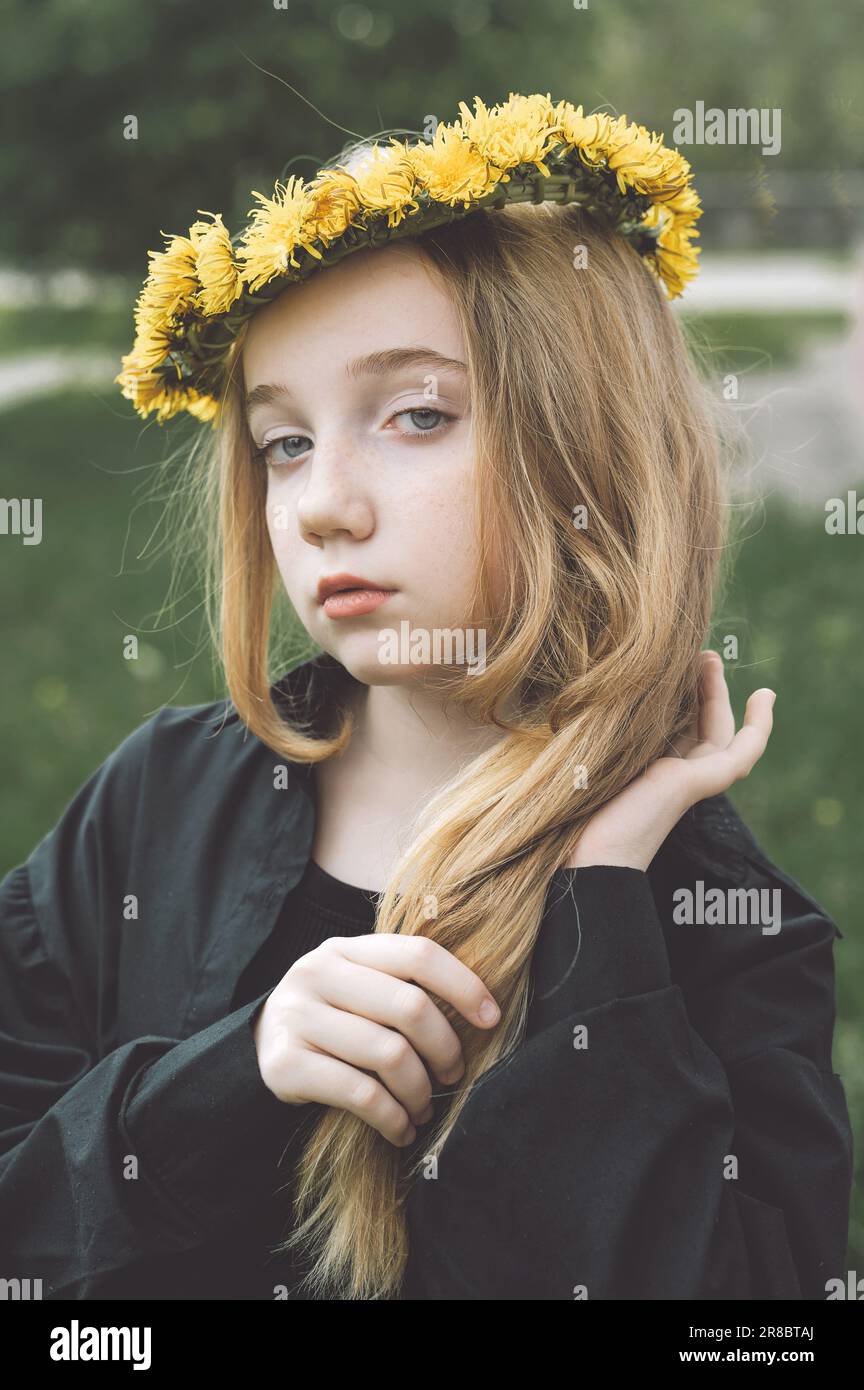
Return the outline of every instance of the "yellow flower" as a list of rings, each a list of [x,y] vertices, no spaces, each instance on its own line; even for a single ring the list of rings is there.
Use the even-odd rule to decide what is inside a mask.
[[[651,205],[639,225],[647,229],[663,228],[674,219],[674,215],[663,203],[656,203]]]
[[[608,167],[616,172],[619,189],[624,194],[630,187],[640,194],[671,196],[685,185],[687,173],[686,163],[678,152],[666,149],[660,136],[649,134],[645,128],[634,125],[619,135],[616,148],[608,156]]]
[[[322,172],[308,185],[313,204],[312,221],[319,236],[327,242],[333,241],[343,234],[351,224],[360,209],[360,200],[356,181],[341,169],[331,169]]]
[[[660,274],[665,282],[670,299],[677,297],[697,272],[700,248],[691,246],[690,237],[698,236],[698,232],[691,228],[680,229],[673,223],[662,231],[658,237],[656,255]]]
[[[221,410],[221,405],[218,399],[210,395],[203,395],[193,388],[186,388],[183,405],[178,407],[184,409],[200,420],[205,421],[211,420],[215,422]]]
[[[652,206],[641,222],[642,228],[659,229],[654,251],[646,257],[652,269],[664,282],[670,299],[677,297],[696,273],[698,269],[699,248],[690,245],[690,239],[699,235],[692,225],[692,219],[679,217],[671,210],[668,204],[658,203]]]
[[[253,190],[253,197],[260,201],[260,207],[250,211],[251,222],[243,234],[237,258],[240,263],[243,279],[254,292],[272,279],[286,273],[289,267],[300,268],[294,253],[299,245],[320,259],[321,252],[311,244],[312,239],[308,232],[308,223],[314,212],[314,201],[304,181],[292,175],[284,186],[277,180],[272,200]]]
[[[162,411],[172,395],[163,379],[134,361],[134,353],[123,358],[124,368],[114,380],[121,385],[123,396],[132,402],[137,412],[143,417],[155,410]],[[160,414],[159,419],[168,417]]]
[[[226,313],[242,292],[242,279],[233,259],[230,237],[220,214],[203,213],[203,217],[211,217],[213,222],[196,221],[190,229],[190,238],[196,250],[196,269],[201,288],[195,297],[196,307],[206,316]]]
[[[568,147],[576,147],[585,164],[596,165],[604,159],[609,147],[613,122],[611,117],[604,113],[598,113],[585,118],[582,106],[574,108],[571,103],[563,101],[554,108],[553,117],[561,142]]]
[[[408,153],[418,180],[434,200],[452,206],[461,201],[466,208],[472,202],[482,198],[496,186],[503,176],[502,171],[491,165],[459,128],[439,123],[431,144],[423,143],[410,147]]]
[[[543,161],[550,148],[559,142],[551,99],[537,95],[528,97],[511,94],[507,102],[489,110],[478,96],[474,98],[475,112],[471,112],[466,103],[459,103],[460,117],[458,124],[486,160],[501,169],[510,169],[522,163],[534,163],[545,174],[550,173]]]
[[[166,328],[191,307],[199,287],[197,275],[195,247],[189,237],[174,236],[168,239],[167,248],[160,252],[149,251],[149,274],[138,300],[135,312],[136,322],[157,329]]]
[[[146,319],[139,320],[132,352],[129,355],[129,359],[140,365],[143,370],[148,371],[160,365],[165,359],[173,341],[171,331],[155,319],[148,316]]]
[[[689,185],[682,188],[667,198],[662,199],[665,206],[677,215],[688,217],[694,220],[702,216],[702,209],[698,195],[693,187]]]
[[[137,413],[143,418],[155,413],[157,421],[161,423],[184,410],[203,420],[213,419],[219,410],[219,401],[214,397],[203,394],[194,388],[171,382],[134,362],[134,353],[123,358],[124,370],[114,379],[122,387],[122,395],[133,403]]]
[[[416,174],[407,147],[391,137],[389,148],[375,144],[361,146],[350,154],[340,167],[343,177],[352,180],[356,191],[356,197],[361,210],[375,213],[388,212],[388,226],[398,225],[406,215],[419,208],[415,195]]]

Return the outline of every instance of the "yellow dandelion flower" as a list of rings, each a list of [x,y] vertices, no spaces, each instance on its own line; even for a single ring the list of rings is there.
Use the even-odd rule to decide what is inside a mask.
[[[357,197],[362,210],[377,213],[386,211],[388,215],[388,226],[398,225],[408,213],[416,211],[419,207],[415,195],[416,174],[407,146],[391,137],[389,148],[378,145],[361,146],[350,154],[340,167],[344,173],[354,181]]]
[[[229,233],[222,220],[222,214],[202,213],[202,217],[212,217],[212,222],[196,221],[190,229],[190,238],[196,250],[196,269],[201,288],[195,298],[196,307],[206,316],[226,313],[242,292],[242,279],[234,261]]]
[[[289,267],[298,268],[299,264],[294,254],[297,247],[301,246],[320,258],[320,252],[312,246],[307,228],[314,211],[314,201],[302,180],[292,175],[284,185],[276,181],[273,199],[253,190],[253,195],[262,205],[250,212],[252,220],[243,234],[237,256],[244,282],[255,292],[271,279],[285,273]]]
[[[698,271],[698,258],[701,248],[690,245],[690,238],[699,235],[693,228],[679,229],[674,223],[661,232],[657,241],[656,257],[660,274],[665,282],[670,299],[677,298]]]
[[[677,215],[689,217],[694,220],[702,216],[702,209],[699,197],[695,189],[691,186],[685,186],[663,200],[665,206]]]
[[[360,198],[355,180],[341,169],[323,170],[308,187],[314,208],[311,219],[319,237],[328,242],[335,240],[347,230],[360,210]]]
[[[641,127],[632,126],[620,139],[617,147],[608,157],[608,167],[616,173],[619,190],[625,194],[629,187],[642,194],[671,196],[683,186],[686,176],[681,157],[676,152],[666,149],[661,138]]]
[[[188,237],[180,236],[166,237],[168,243],[165,251],[149,251],[149,273],[136,305],[136,323],[145,323],[158,327],[166,327],[187,311],[192,304],[199,287],[197,275],[195,247]]]
[[[550,172],[543,161],[550,148],[560,142],[554,122],[551,98],[538,96],[524,97],[511,94],[508,102],[489,110],[478,96],[474,98],[475,112],[471,112],[466,103],[460,102],[459,126],[485,158],[500,169],[510,169],[522,163],[534,163],[545,175]]]
[[[568,147],[575,147],[586,164],[596,165],[604,159],[609,148],[613,121],[606,113],[598,113],[585,117],[581,105],[575,109],[571,103],[561,101],[554,110],[554,120],[561,142]]]
[[[412,146],[409,150],[409,156],[418,180],[435,201],[453,206],[460,201],[467,207],[474,201],[482,198],[496,186],[503,176],[501,170],[490,164],[458,127],[446,126],[442,123],[438,127],[431,143]]]
[[[663,203],[656,203],[651,205],[641,222],[640,226],[646,229],[665,228],[669,222],[674,221],[674,215]]]
[[[205,421],[213,420],[214,424],[221,411],[221,402],[213,396],[200,393],[193,388],[186,388],[184,404],[178,408],[184,409],[200,420]]]
[[[124,368],[115,380],[122,387],[122,395],[133,403],[137,412],[144,417],[152,411],[163,409],[171,394],[163,378],[144,368],[133,360],[134,354],[123,358]]]
[[[149,317],[147,319],[139,321],[132,351],[123,361],[139,365],[144,371],[149,371],[164,362],[172,343],[172,331],[156,320]]]
[[[219,402],[215,397],[199,392],[196,388],[175,383],[147,370],[130,360],[132,353],[124,359],[124,370],[114,379],[122,387],[121,394],[132,402],[137,413],[143,418],[155,413],[157,421],[161,423],[185,410],[201,420],[213,419],[219,410]]]
[[[650,267],[664,282],[670,299],[677,297],[697,272],[699,248],[691,246],[690,239],[699,235],[693,227],[691,219],[678,217],[665,202],[652,205],[639,225],[646,229],[658,229],[654,250],[645,257]]]

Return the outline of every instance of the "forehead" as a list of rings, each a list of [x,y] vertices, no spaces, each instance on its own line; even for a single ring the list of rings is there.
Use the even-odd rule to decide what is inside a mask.
[[[313,273],[309,279],[288,287],[270,304],[256,312],[248,325],[241,356],[247,389],[272,378],[278,369],[329,370],[363,353],[422,343],[451,358],[464,357],[462,335],[457,316],[445,284],[434,274],[425,259],[408,242],[354,252],[336,264]]]

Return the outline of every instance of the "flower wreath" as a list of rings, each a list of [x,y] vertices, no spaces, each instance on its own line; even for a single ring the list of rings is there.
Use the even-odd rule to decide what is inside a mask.
[[[506,102],[489,109],[475,96],[473,113],[463,101],[457,121],[439,123],[431,140],[368,142],[320,169],[308,183],[295,176],[276,184],[272,198],[253,192],[260,205],[250,210],[247,226],[232,238],[219,213],[202,213],[186,235],[166,236],[166,249],[149,252],[149,272],[135,307],[136,340],[116,380],[142,418],[154,412],[159,423],[182,411],[217,424],[230,350],[246,320],[288,286],[359,248],[380,246],[402,235],[415,235],[482,208],[498,208],[509,202],[577,202],[606,217],[637,251],[673,299],[696,273],[699,250],[691,244],[702,211],[688,162],[642,126],[603,113],[586,116],[566,100],[553,105],[550,96],[511,94]]]

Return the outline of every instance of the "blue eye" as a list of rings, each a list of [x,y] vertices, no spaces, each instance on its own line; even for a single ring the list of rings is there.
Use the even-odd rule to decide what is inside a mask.
[[[403,412],[399,412],[399,416],[393,418],[398,418],[403,415],[408,415],[411,419],[412,424],[416,425],[419,431],[424,432],[428,432],[435,427],[435,421],[430,421],[420,422],[414,417],[427,417],[431,416],[436,417],[440,420],[444,416],[442,411],[431,408],[415,408]]]
[[[255,458],[264,461],[270,466],[278,466],[285,463],[294,461],[307,451],[309,443],[308,437],[300,435],[279,436],[255,452]],[[275,453],[282,446],[297,447],[297,452],[284,454]]]
[[[454,422],[455,417],[439,409],[428,407],[416,407],[399,411],[390,418],[392,422],[408,416],[414,429],[401,428],[396,432],[408,440],[429,437],[440,432]],[[269,467],[278,467],[295,461],[303,456],[311,446],[310,437],[298,434],[291,434],[275,438],[260,448],[254,449],[253,456],[256,461],[263,461]]]

